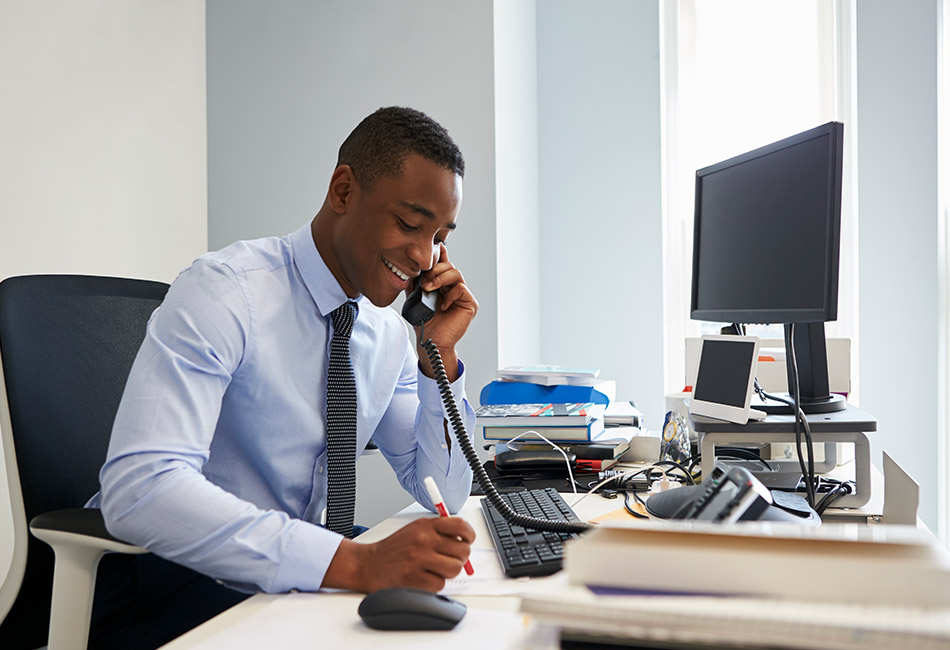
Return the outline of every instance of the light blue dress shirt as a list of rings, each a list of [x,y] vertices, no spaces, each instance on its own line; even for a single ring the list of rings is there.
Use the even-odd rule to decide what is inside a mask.
[[[326,376],[332,330],[330,313],[348,299],[318,253],[308,224],[287,237],[241,242],[199,258],[174,281],[162,306],[152,315],[118,411],[106,462],[100,473],[101,490],[87,505],[102,508],[107,527],[116,536],[245,591],[318,590],[342,537],[318,525],[326,504]],[[450,450],[445,441],[444,410],[436,383],[419,372],[414,345],[400,316],[391,308],[377,308],[361,295],[350,344],[358,395],[358,454],[372,437],[392,466],[402,486],[423,506],[433,509],[422,480],[433,475],[451,512],[459,510],[469,494],[472,473],[453,435]],[[469,432],[475,415],[464,397],[464,374],[451,386]]]

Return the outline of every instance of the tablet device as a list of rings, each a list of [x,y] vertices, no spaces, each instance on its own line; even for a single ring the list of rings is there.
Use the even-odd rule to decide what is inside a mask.
[[[763,419],[767,414],[750,408],[758,357],[759,339],[753,336],[707,335],[702,337],[697,375],[693,387],[689,408],[691,415],[700,415],[745,425],[749,419]]]

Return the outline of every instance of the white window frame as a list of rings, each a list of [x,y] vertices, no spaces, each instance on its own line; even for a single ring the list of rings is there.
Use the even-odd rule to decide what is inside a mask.
[[[692,187],[685,191],[676,183],[686,175],[678,166],[681,154],[695,140],[694,123],[683,119],[683,107],[696,104],[690,88],[680,82],[680,75],[688,76],[696,53],[692,51],[693,36],[689,31],[695,24],[695,0],[661,0],[661,114],[664,120],[662,132],[663,208],[664,374],[664,388],[667,393],[682,390],[685,371],[685,338],[700,335],[700,325],[689,319],[688,304],[691,288],[690,284],[692,221],[682,221],[669,216],[693,212]],[[834,65],[822,68],[827,72],[820,81],[825,99],[824,114],[844,123],[845,139],[841,234],[842,240],[839,274],[839,298],[838,321],[826,324],[826,335],[851,337],[851,400],[856,402],[859,386],[858,350],[857,221],[857,175],[855,62],[854,15],[854,0],[830,0],[819,4],[821,18],[829,27],[819,45],[825,55],[834,57]]]
[[[938,240],[937,245],[938,267],[938,391],[938,467],[937,471],[938,491],[938,537],[946,546],[950,541],[950,474],[950,442],[948,438],[948,425],[950,421],[950,347],[950,243],[950,151],[950,104],[946,88],[950,80],[950,51],[945,43],[946,36],[950,31],[950,0],[945,0],[938,4],[937,117],[938,145]]]

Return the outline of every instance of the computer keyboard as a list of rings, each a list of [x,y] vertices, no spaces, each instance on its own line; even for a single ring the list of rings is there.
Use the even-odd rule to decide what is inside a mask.
[[[482,501],[483,512],[497,553],[506,575],[510,577],[543,576],[557,572],[562,568],[563,550],[562,541],[576,537],[576,533],[543,532],[510,524],[485,497]],[[500,495],[515,512],[538,518],[561,521],[580,521],[573,511],[556,490],[551,488],[506,493]]]

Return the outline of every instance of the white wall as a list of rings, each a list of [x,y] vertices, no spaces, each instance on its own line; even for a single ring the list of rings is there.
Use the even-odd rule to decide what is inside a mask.
[[[659,52],[659,13],[657,1],[597,0],[582,3],[569,0],[546,0],[538,3],[538,31],[541,260],[541,357],[547,363],[600,368],[602,378],[616,379],[618,398],[636,400],[651,429],[660,429],[663,415],[663,356],[661,138]]]
[[[859,274],[859,314],[861,407],[877,417],[880,430],[871,436],[878,453],[884,448],[921,484],[920,516],[933,530],[937,531],[938,452],[937,352],[938,348],[937,221],[937,8],[939,0],[918,0],[896,3],[885,0],[861,0],[857,5],[858,186]]]
[[[29,273],[77,273],[135,277],[171,281],[180,269],[206,250],[205,3],[192,0],[81,0],[66,2],[47,0],[0,0],[0,255],[0,278]],[[0,477],[0,531],[11,531],[5,477]],[[0,533],[0,581],[5,574],[12,554],[12,540]]]
[[[206,156],[204,34],[204,5],[192,0],[157,2],[146,0],[87,0],[74,2],[6,0],[0,4],[0,92],[0,122],[3,126],[0,144],[0,277],[28,273],[82,273],[139,277],[169,281],[206,247]]]

